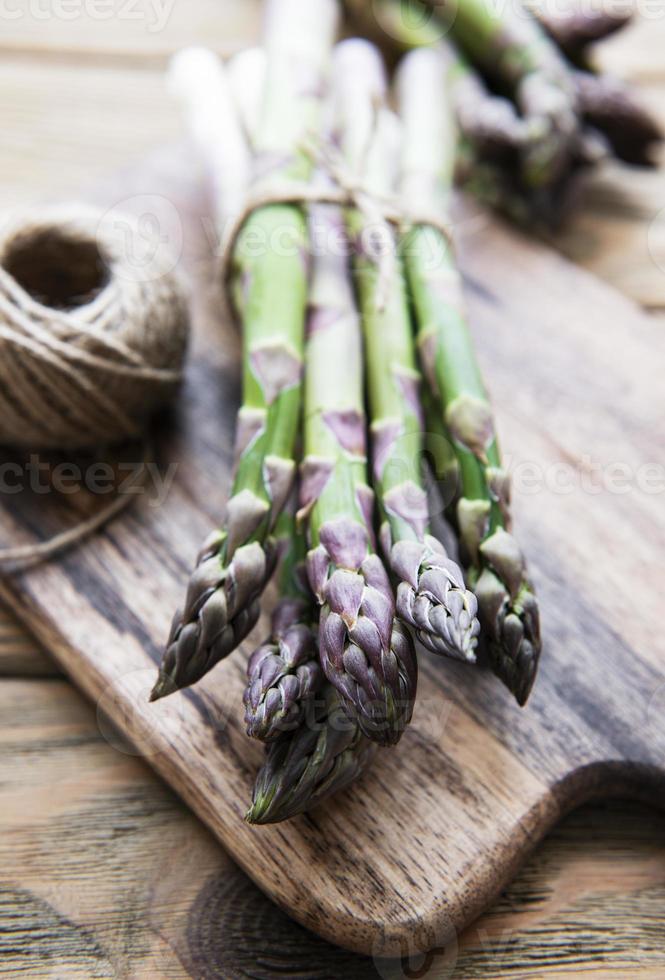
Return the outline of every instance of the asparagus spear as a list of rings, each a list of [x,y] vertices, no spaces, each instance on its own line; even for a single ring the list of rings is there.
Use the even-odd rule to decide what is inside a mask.
[[[466,588],[461,570],[448,556],[442,544],[430,534],[427,496],[420,473],[423,454],[422,417],[419,396],[420,384],[401,258],[395,254],[395,265],[384,295],[376,259],[362,247],[367,234],[366,219],[358,210],[347,211],[347,226],[351,240],[355,243],[354,266],[365,343],[373,457],[373,480],[382,519],[381,538],[384,553],[397,582],[397,612],[401,619],[415,629],[419,639],[433,652],[472,662],[479,628],[476,598]],[[372,193],[386,199],[394,193],[402,134],[397,118],[386,107],[387,85],[379,53],[369,42],[354,40],[341,43],[335,52],[335,73],[341,142],[351,170]],[[396,253],[396,236],[387,226],[373,230],[384,234],[381,247]]]
[[[362,376],[362,356],[360,326],[347,269],[345,248],[318,248],[313,263],[306,355],[305,392],[305,454],[301,485],[302,518],[307,518],[310,549],[307,560],[310,584],[321,606],[319,641],[321,663],[328,679],[341,694],[345,707],[368,737],[383,744],[396,743],[411,716],[416,687],[417,667],[411,636],[395,617],[394,598],[386,570],[374,550],[372,526],[373,494],[368,484]],[[345,244],[343,218],[336,208],[317,207],[312,216],[319,242]]]
[[[343,700],[334,686],[328,683],[324,685],[316,699],[310,716],[293,733],[286,733],[268,746],[266,760],[256,780],[252,805],[245,818],[250,824],[265,824],[283,821],[315,806],[330,796],[345,788],[358,777],[371,760],[375,748],[372,742],[364,736],[357,720],[349,717]]]
[[[243,639],[258,617],[258,599],[274,568],[275,552],[272,536],[276,520],[288,499],[295,473],[294,451],[301,405],[302,354],[307,287],[307,233],[303,208],[290,205],[270,205],[255,211],[245,225],[234,252],[233,280],[236,305],[243,319],[244,345],[243,370],[243,404],[239,414],[236,447],[237,460],[225,527],[209,538],[190,582],[184,613],[176,615],[153,694],[153,700],[196,682]],[[262,114],[257,139],[259,186],[278,178],[282,181],[307,179],[311,170],[309,158],[299,148],[306,134],[309,138],[318,127],[324,78],[337,21],[334,0],[311,0],[306,6],[296,0],[269,0],[265,31],[267,74]],[[228,113],[220,125],[237,132],[239,122]]]
[[[189,584],[184,610],[176,612],[157,680],[150,698],[155,700],[199,679],[216,663],[232,651],[257,622],[260,610],[258,596],[273,564],[274,555],[257,542],[238,549],[225,566],[220,561],[220,551],[227,538],[227,531],[214,531],[198,555],[195,571]],[[179,53],[173,60],[169,76],[170,88],[184,105],[189,128],[196,141],[213,185],[216,218],[221,233],[224,225],[243,205],[247,189],[251,158],[248,145],[235,114],[227,78],[221,63],[212,52],[197,47]]]
[[[304,524],[316,506],[316,497],[322,493],[324,508],[333,506],[337,487],[343,488],[340,513],[344,511],[344,499],[350,500],[350,512],[353,518],[346,523],[353,530],[359,517],[362,533],[367,533],[371,543],[372,492],[367,485],[365,431],[362,389],[362,351],[360,329],[347,271],[346,254],[348,247],[342,218],[338,209],[328,206],[311,208],[310,225],[314,264],[311,288],[308,341],[306,348],[306,403],[305,434],[306,444],[317,447],[304,461],[301,494],[303,509],[300,516]],[[254,127],[255,109],[252,95],[256,77],[264,72],[265,65],[257,52],[250,55],[244,52],[233,59],[232,80],[235,96],[242,109],[243,120],[251,136]],[[347,712],[353,700],[365,702],[376,693],[365,679],[365,693],[361,684],[347,677],[342,692],[351,691]],[[342,467],[345,471],[337,483],[334,478],[329,488],[325,485],[328,475]],[[324,604],[325,585],[320,584],[317,600]],[[362,723],[367,727],[378,727],[379,723],[368,718]],[[341,371],[331,373],[331,367],[338,364]],[[313,527],[309,537],[314,541],[316,531]],[[333,682],[339,680],[336,671],[332,675]],[[365,704],[364,713],[369,714],[369,705]],[[409,641],[401,637],[403,646]]]
[[[306,549],[303,536],[296,533],[294,517],[285,511],[278,522],[278,531],[284,543],[280,579],[280,599],[273,613],[271,636],[250,657],[247,669],[248,681],[244,696],[245,720],[248,735],[269,742],[283,733],[297,728],[304,718],[309,701],[322,686],[323,676],[319,663],[316,630],[318,623],[314,599],[308,586],[305,565]]]
[[[434,398],[440,401],[441,415],[457,456],[462,492],[456,508],[458,530],[471,583],[478,599],[479,613],[493,670],[524,705],[534,682],[541,647],[538,608],[519,547],[509,530],[509,480],[501,464],[491,411],[463,311],[460,280],[450,243],[434,227],[416,226],[405,246],[407,274],[414,304],[420,357]],[[440,51],[421,49],[408,55],[400,68],[398,83],[401,113],[405,129],[401,190],[403,201],[417,213],[431,207],[447,216],[454,161],[455,129],[450,101],[445,98],[447,65]],[[422,91],[430,93],[426,104],[422,98]]]

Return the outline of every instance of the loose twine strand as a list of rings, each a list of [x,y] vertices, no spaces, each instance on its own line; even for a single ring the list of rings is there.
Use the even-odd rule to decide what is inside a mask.
[[[131,503],[133,496],[127,492],[119,493],[104,507],[94,514],[46,540],[40,543],[0,549],[0,569],[7,571],[25,570],[43,562],[71,548],[92,534],[110,521]],[[147,447],[140,472],[140,482],[143,483],[147,469],[147,463],[152,455]]]
[[[173,260],[159,242],[141,244],[154,250],[147,265],[137,262],[138,221],[114,212],[111,220],[92,208],[78,206],[50,208],[18,217],[0,232],[0,445],[60,450],[90,448],[141,437],[148,417],[173,395],[181,379],[188,332],[186,309],[182,291],[172,270]],[[132,501],[134,494],[121,493],[91,516],[46,541],[23,546],[0,548],[0,570],[12,570],[40,562],[74,545],[109,521]],[[49,288],[77,274],[91,287],[89,296],[75,297],[75,306],[63,309],[50,301]],[[31,294],[13,273],[20,267],[33,285],[44,282],[44,296]],[[146,446],[141,474],[145,476],[150,451]]]

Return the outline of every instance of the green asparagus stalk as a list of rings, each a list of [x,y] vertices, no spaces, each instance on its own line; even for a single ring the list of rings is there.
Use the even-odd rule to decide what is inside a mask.
[[[319,207],[312,212],[317,239],[329,247],[317,248],[313,262],[305,372],[305,455],[301,483],[301,518],[307,520],[310,549],[307,560],[310,584],[321,606],[319,640],[321,664],[329,681],[337,689],[350,716],[354,717],[363,733],[382,745],[397,742],[411,717],[417,678],[417,666],[412,641],[407,629],[396,619],[393,593],[386,570],[374,549],[372,522],[374,498],[368,483],[360,324],[348,274],[343,219],[338,209]]]
[[[396,608],[400,619],[415,629],[418,638],[433,652],[473,662],[479,628],[476,598],[466,589],[462,572],[447,554],[442,544],[430,533],[427,494],[422,481],[423,425],[419,394],[420,384],[403,270],[394,232],[386,225],[370,228],[360,210],[347,210],[347,229],[354,248],[354,270],[362,318],[371,422],[373,481],[380,509],[382,550],[397,582]],[[387,86],[379,51],[366,41],[353,40],[340,43],[335,54],[335,73],[340,132],[339,137],[351,169],[367,191],[383,200],[394,195],[402,133],[397,119],[386,107]],[[380,246],[394,255],[394,268],[384,290],[381,273],[367,240],[370,230],[383,239]]]
[[[256,621],[259,597],[274,567],[275,549],[272,537],[275,523],[289,496],[295,475],[294,453],[300,415],[304,322],[307,297],[307,230],[303,208],[290,205],[269,205],[255,211],[248,219],[234,249],[233,278],[235,301],[243,322],[243,403],[239,414],[236,447],[237,460],[225,526],[208,540],[190,583],[184,612],[175,618],[152,698],[156,699],[195,682],[236,647]],[[318,130],[324,80],[337,22],[335,0],[270,0],[267,6],[265,45],[267,52],[266,85],[257,142],[257,186],[264,187],[272,181],[304,181],[310,176],[310,159],[299,147]],[[222,125],[238,127],[238,121],[226,118]]]
[[[371,760],[375,750],[374,743],[364,736],[357,719],[349,718],[344,700],[334,686],[328,683],[320,691],[307,718],[294,732],[284,734],[268,746],[266,760],[256,780],[252,805],[245,818],[251,824],[266,824],[280,822],[312,808],[355,781]]]
[[[319,663],[317,638],[318,618],[315,601],[308,584],[305,564],[306,547],[303,535],[297,534],[293,515],[286,510],[278,520],[277,533],[283,545],[280,576],[280,598],[273,613],[271,636],[250,657],[247,669],[248,680],[244,696],[245,720],[248,736],[271,742],[283,733],[298,728],[304,719],[311,699],[323,687],[323,674]]]
[[[421,361],[433,397],[440,402],[441,416],[457,456],[462,492],[456,508],[457,527],[471,584],[478,599],[480,617],[493,670],[524,705],[534,682],[541,648],[538,607],[527,574],[523,556],[509,529],[509,478],[501,466],[493,417],[467,326],[462,299],[460,278],[450,242],[435,227],[416,225],[405,244],[405,261],[417,322],[417,339]],[[417,214],[428,208],[443,217],[447,216],[454,163],[455,127],[451,103],[446,97],[447,64],[440,51],[422,49],[409,54],[401,66],[398,81],[401,114],[405,130],[401,191],[403,202]],[[422,98],[422,91],[430,93],[426,103]]]

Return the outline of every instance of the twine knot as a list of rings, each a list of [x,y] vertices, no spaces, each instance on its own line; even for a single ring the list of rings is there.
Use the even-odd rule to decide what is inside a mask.
[[[372,233],[364,244],[378,271],[376,301],[378,310],[384,309],[393,279],[397,272],[398,245],[403,236],[411,229],[417,226],[429,227],[440,233],[448,246],[453,244],[452,231],[447,221],[433,210],[420,213],[405,208],[397,197],[378,193],[351,170],[335,145],[325,143],[321,148],[312,142],[304,144],[302,151],[310,157],[323,179],[318,182],[304,182],[281,178],[261,178],[248,194],[242,208],[233,217],[222,237],[221,273],[228,305],[237,320],[238,313],[233,304],[232,276],[234,250],[246,222],[255,211],[274,204],[313,205],[335,205],[340,207],[357,209],[364,218],[364,227]]]

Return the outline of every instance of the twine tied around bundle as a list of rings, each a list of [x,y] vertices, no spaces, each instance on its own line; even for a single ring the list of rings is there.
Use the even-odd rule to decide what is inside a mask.
[[[373,230],[370,258],[378,269],[376,301],[378,311],[384,310],[394,277],[397,273],[397,257],[393,233],[395,229],[401,236],[416,226],[429,227],[440,233],[446,243],[452,247],[454,238],[449,223],[431,209],[420,212],[405,209],[395,197],[379,194],[357,177],[347,165],[341,153],[330,143],[318,148],[314,143],[302,147],[325,177],[325,182],[303,182],[283,179],[261,180],[256,188],[250,191],[240,211],[233,216],[222,240],[221,273],[226,301],[232,315],[238,320],[238,315],[232,300],[233,254],[239,238],[247,221],[255,211],[274,204],[311,205],[334,205],[345,208],[355,208],[363,215],[365,228]]]
[[[143,436],[149,416],[172,397],[181,379],[188,334],[186,303],[173,269],[173,258],[159,241],[143,241],[149,261],[137,254],[137,243],[146,237],[138,219],[112,211],[104,215],[95,208],[77,205],[44,208],[9,219],[0,231],[0,445],[21,448],[61,450],[93,448]],[[51,556],[97,529],[131,501],[132,495],[118,496],[98,513],[60,535],[38,545],[0,549],[0,566],[27,564]]]

